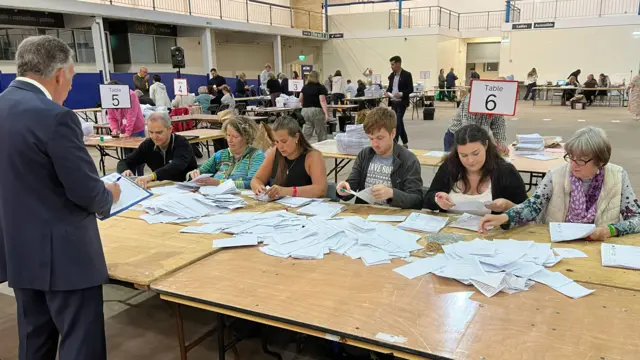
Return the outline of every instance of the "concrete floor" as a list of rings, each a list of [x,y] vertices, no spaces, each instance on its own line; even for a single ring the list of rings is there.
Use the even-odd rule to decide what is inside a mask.
[[[171,360],[179,358],[175,328],[175,321],[170,310],[156,295],[113,285],[104,286],[105,302],[104,306],[109,358],[114,360],[137,359]],[[612,162],[622,166],[628,171],[634,189],[640,189],[640,168],[633,165],[639,158],[636,149],[640,124],[634,121],[625,108],[593,107],[580,111],[558,106],[533,105],[521,101],[518,105],[517,116],[508,119],[508,139],[515,139],[516,134],[533,133],[560,136],[566,139],[577,129],[589,125],[604,128],[614,146]],[[405,122],[409,135],[409,147],[428,150],[441,150],[443,145],[442,138],[455,111],[453,105],[442,103],[437,105],[435,121],[412,120],[409,111],[405,117]],[[0,360],[17,360],[17,332],[14,301],[11,290],[4,285],[0,285]],[[282,331],[273,331],[272,349],[281,353],[284,359],[323,359],[322,343],[314,339],[308,339],[302,354],[296,354],[292,334]],[[212,314],[195,309],[184,310],[186,337],[191,339],[209,328],[216,321]],[[212,338],[206,340],[189,354],[189,360],[217,359],[216,341]],[[257,338],[241,342],[238,347],[241,359],[272,359],[262,354]],[[435,172],[433,168],[423,168],[422,172],[425,185],[429,184]],[[107,162],[108,171],[115,170],[115,161],[111,159]],[[339,181],[346,177],[350,168],[342,172]],[[91,150],[92,156],[96,157],[96,150]],[[127,299],[128,305],[118,302]],[[327,161],[328,168],[334,162]]]

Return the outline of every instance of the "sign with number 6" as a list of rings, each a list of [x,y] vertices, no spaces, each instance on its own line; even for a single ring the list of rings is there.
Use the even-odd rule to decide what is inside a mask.
[[[99,87],[100,90],[101,106],[104,109],[126,109],[131,108],[131,101],[129,87],[128,85],[113,85],[101,84]]]
[[[468,112],[472,114],[505,115],[511,116],[515,115],[518,96],[518,87],[519,83],[517,81],[503,80],[472,80],[471,84],[469,104]]]
[[[293,92],[299,92],[301,91],[303,86],[304,86],[304,81],[302,80],[291,80],[291,78],[288,82],[288,91]]]

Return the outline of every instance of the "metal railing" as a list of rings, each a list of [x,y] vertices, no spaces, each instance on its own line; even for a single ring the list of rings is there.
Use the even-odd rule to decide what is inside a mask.
[[[519,17],[510,22],[531,22],[541,20],[543,21],[567,18],[590,17],[599,17],[617,15],[637,15],[639,10],[639,0],[549,0],[551,1],[518,3],[516,8],[519,10]]]
[[[430,6],[428,7],[406,8],[402,10],[402,28],[442,27],[461,31],[468,30],[493,30],[500,29],[505,18],[505,11],[495,11],[468,13],[461,14],[439,6]],[[399,28],[399,9],[391,9],[389,12],[389,29],[395,29]]]
[[[79,1],[145,9],[159,11],[215,18],[224,20],[239,21],[258,24],[296,28],[321,32],[325,31],[325,14],[317,12],[254,0],[79,0]]]

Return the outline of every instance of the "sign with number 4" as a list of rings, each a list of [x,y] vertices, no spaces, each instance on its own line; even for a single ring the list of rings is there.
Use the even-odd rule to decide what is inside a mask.
[[[175,79],[174,80],[174,91],[175,95],[181,95],[185,96],[188,95],[188,90],[187,79],[177,78]]]
[[[111,85],[101,84],[99,87],[100,90],[101,106],[104,109],[126,109],[131,108],[131,101],[129,87],[128,85]]]
[[[516,112],[516,105],[518,97],[518,87],[519,83],[517,81],[503,80],[472,80],[471,84],[469,104],[468,112],[472,114],[504,115],[513,116]]]
[[[301,91],[303,86],[304,86],[304,81],[302,80],[291,80],[291,78],[288,82],[288,91],[293,92],[299,92]]]

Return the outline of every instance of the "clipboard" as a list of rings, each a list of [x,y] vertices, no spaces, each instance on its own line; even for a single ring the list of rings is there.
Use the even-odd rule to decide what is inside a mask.
[[[115,182],[119,177],[120,179],[118,182],[121,188],[121,195],[119,201],[113,204],[109,215],[104,217],[96,217],[100,220],[105,220],[119,214],[129,209],[153,195],[151,192],[140,187],[132,180],[117,173],[113,173],[100,178],[104,182]]]

